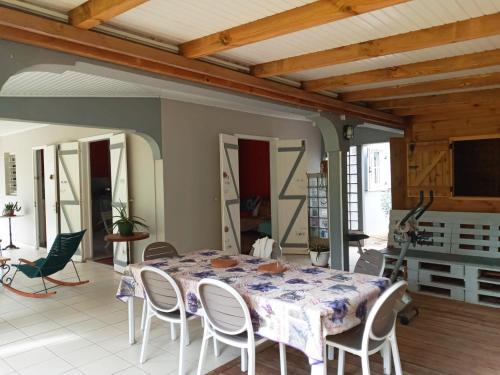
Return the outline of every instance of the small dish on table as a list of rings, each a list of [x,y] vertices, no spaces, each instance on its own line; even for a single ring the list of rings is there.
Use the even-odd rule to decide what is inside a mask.
[[[270,273],[273,274],[282,273],[286,271],[287,269],[288,268],[281,263],[279,262],[272,262],[274,263],[269,263],[260,265],[257,269],[260,272]]]
[[[210,260],[211,265],[215,268],[227,268],[236,266],[238,264],[238,260],[230,257],[228,256],[220,256],[222,257],[215,258]]]

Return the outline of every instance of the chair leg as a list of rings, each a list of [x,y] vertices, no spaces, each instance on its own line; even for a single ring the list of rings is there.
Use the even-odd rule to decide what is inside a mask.
[[[171,339],[173,341],[175,341],[177,338],[177,331],[175,325],[176,324],[170,323]]]
[[[219,357],[220,353],[219,346],[219,344],[216,339],[214,335],[213,337],[213,340],[214,354],[215,357]]]
[[[197,372],[197,375],[202,375],[202,370],[206,355],[207,344],[210,337],[207,325],[205,325],[201,348]]]
[[[145,360],[146,348],[149,338],[150,329],[152,316],[150,315],[148,310],[147,314],[145,326],[143,334],[143,340],[141,349],[140,360],[140,364],[144,363]]]
[[[180,375],[184,375],[184,368],[183,366],[185,345],[187,328],[186,325],[186,321],[180,323],[180,337],[179,358],[179,369],[178,374]]]
[[[280,371],[281,375],[287,375],[287,366],[286,349],[286,345],[282,343],[279,343],[280,361]]]
[[[391,353],[391,349],[390,342],[388,339],[387,341],[382,349],[383,365],[384,371],[384,375],[391,375],[392,370]]]
[[[344,375],[345,357],[345,351],[340,349],[338,351],[338,365],[337,374],[340,375]]]
[[[394,334],[390,339],[390,342],[392,350],[393,362],[394,360],[395,374],[398,375],[403,375],[401,363],[399,353],[396,337]]]
[[[256,371],[256,360],[255,349],[255,345],[250,345],[252,346],[249,346],[247,351],[248,353],[248,375],[255,375]]]
[[[369,354],[368,356],[368,353],[363,353],[361,357],[362,367],[362,375],[370,375]]]
[[[190,338],[188,322],[186,320],[185,325],[184,334],[185,342],[185,346],[189,346],[190,344]]]
[[[245,348],[241,348],[241,356],[240,360],[241,364],[241,372],[247,372],[248,370],[248,362],[247,351]]]
[[[327,359],[331,361],[335,359],[335,348],[332,346],[327,346]]]
[[[147,303],[146,299],[144,299],[142,312],[141,321],[141,331],[144,331],[146,319]]]

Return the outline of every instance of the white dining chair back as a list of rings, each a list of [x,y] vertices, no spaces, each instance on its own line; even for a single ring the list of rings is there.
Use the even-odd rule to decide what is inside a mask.
[[[228,335],[237,335],[247,331],[249,335],[253,333],[253,328],[251,324],[250,314],[248,308],[243,299],[235,289],[224,283],[217,280],[207,279],[201,281],[198,287],[200,299],[206,317],[213,329]]]
[[[369,339],[378,341],[385,340],[394,330],[400,304],[399,303],[405,293],[408,284],[404,281],[401,281],[388,288],[376,302],[372,308],[366,322],[365,335],[364,340],[366,341],[365,345],[368,345]]]
[[[147,300],[153,309],[158,312],[170,312],[178,310],[186,311],[183,303],[179,303],[182,299],[181,293],[174,279],[166,273],[156,268],[147,266],[140,270],[140,278]]]
[[[162,258],[171,258],[179,256],[174,246],[169,243],[165,242],[155,242],[146,246],[143,252],[142,256],[142,260],[145,261],[157,259]],[[141,331],[144,330],[145,325],[146,313],[146,298],[143,304],[143,310],[141,320]],[[175,328],[172,324],[171,328],[172,336],[173,340],[175,336]]]
[[[151,325],[151,320],[154,316],[159,319],[170,323],[171,327],[175,324],[180,324],[180,337],[179,362],[178,375],[184,375],[184,368],[183,364],[184,356],[184,345],[189,341],[186,312],[181,292],[179,287],[173,278],[165,272],[156,268],[149,266],[144,266],[139,273],[140,282],[143,287],[147,303],[146,315],[146,319],[140,358],[140,363],[144,363]]]
[[[338,362],[338,375],[344,375],[345,351],[361,357],[363,375],[370,375],[369,356],[380,351],[384,358],[384,374],[390,374],[392,369],[391,360],[391,351],[396,375],[403,375],[396,338],[395,325],[400,306],[400,302],[407,288],[407,283],[404,281],[400,281],[389,287],[379,298],[373,306],[365,322],[343,333],[336,335],[327,336],[326,340],[327,346],[339,349]]]
[[[382,276],[385,268],[385,258],[381,252],[376,250],[365,250],[362,254],[356,263],[354,270],[354,273],[359,273],[376,276]]]
[[[267,340],[254,335],[254,331],[248,306],[242,296],[231,286],[221,281],[212,279],[202,279],[198,285],[198,294],[206,319],[197,375],[202,375],[202,370],[206,355],[207,343],[211,337],[228,345],[241,348],[241,371],[244,372],[248,371],[248,375],[255,375],[255,346]],[[284,344],[279,343],[280,355],[280,361],[281,375],[286,375],[286,348]]]
[[[167,242],[155,242],[146,246],[143,252],[143,261],[146,261],[161,258],[168,258],[177,257],[178,253],[175,247],[171,244]]]

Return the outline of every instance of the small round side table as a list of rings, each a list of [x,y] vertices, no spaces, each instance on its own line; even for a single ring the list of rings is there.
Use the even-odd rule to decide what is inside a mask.
[[[130,243],[133,242],[149,238],[150,234],[147,232],[134,232],[128,236],[124,236],[118,233],[107,234],[104,238],[104,240],[110,242],[127,242],[127,264],[130,264],[132,260],[130,249]]]

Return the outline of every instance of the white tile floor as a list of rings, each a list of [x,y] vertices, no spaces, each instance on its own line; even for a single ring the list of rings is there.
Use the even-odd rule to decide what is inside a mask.
[[[77,265],[82,278],[91,280],[89,284],[76,287],[60,287],[56,289],[57,294],[46,299],[34,299],[18,296],[0,287],[0,375],[9,374],[35,374],[39,375],[78,374],[104,375],[109,374],[159,374],[164,375],[177,373],[179,341],[171,341],[169,326],[158,322],[153,323],[147,361],[140,366],[139,359],[141,336],[137,327],[137,344],[130,346],[128,340],[127,305],[117,300],[115,294],[120,275],[114,272],[111,267],[91,262]],[[195,374],[201,342],[202,332],[198,319],[190,322],[191,343],[186,349],[185,369],[188,374]],[[212,351],[207,355],[206,372],[231,360],[239,355],[239,350],[221,345],[221,354],[219,358],[215,358]],[[22,257],[33,260],[45,254],[27,248],[10,251],[4,251],[3,255],[15,259]],[[18,273],[14,286],[28,290],[40,290],[40,279],[30,280]],[[70,279],[74,277],[73,269],[69,266],[56,277],[62,279]],[[141,302],[136,301],[136,324],[140,325]]]

